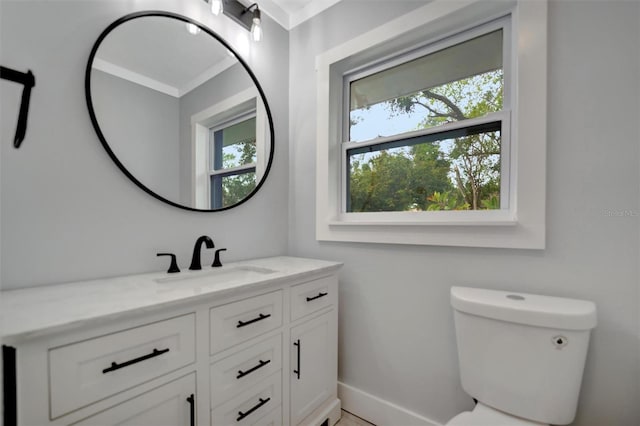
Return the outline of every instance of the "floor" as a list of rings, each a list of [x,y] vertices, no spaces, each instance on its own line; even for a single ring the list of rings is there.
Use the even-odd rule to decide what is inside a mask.
[[[376,426],[346,411],[342,410],[342,416],[340,420],[335,426]]]

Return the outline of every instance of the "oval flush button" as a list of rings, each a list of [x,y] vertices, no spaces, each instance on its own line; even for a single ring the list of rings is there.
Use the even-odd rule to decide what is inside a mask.
[[[506,297],[513,300],[517,300],[522,301],[520,300],[525,300],[525,297],[524,297],[520,295],[512,294],[510,294],[506,296]]]
[[[553,337],[552,338],[552,342],[555,347],[555,348],[559,350],[563,348],[568,344],[568,340],[567,337],[561,335],[557,335]]]

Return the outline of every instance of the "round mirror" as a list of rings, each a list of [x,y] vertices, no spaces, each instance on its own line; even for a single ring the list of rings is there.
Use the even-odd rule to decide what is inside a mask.
[[[141,188],[158,199],[180,208],[201,211],[224,210],[238,205],[253,196],[263,183],[271,166],[274,148],[272,117],[263,91],[250,68],[219,35],[189,18],[168,12],[153,11],[130,14],[112,23],[98,38],[90,54],[85,77],[86,98],[91,120],[101,142],[112,159],[125,174]]]

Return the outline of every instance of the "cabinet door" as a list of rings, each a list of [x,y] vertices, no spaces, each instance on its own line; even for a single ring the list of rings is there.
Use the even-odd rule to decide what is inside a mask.
[[[291,424],[296,425],[335,393],[337,384],[337,352],[335,311],[329,312],[291,329],[290,366],[290,398]]]
[[[195,374],[191,374],[161,386],[77,423],[72,425],[93,426],[97,425],[148,426],[183,426],[195,425]]]

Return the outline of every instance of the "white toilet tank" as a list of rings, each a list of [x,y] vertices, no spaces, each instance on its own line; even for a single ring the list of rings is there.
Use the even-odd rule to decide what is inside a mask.
[[[462,287],[451,287],[451,299],[454,315],[462,386],[468,394],[487,405],[510,414],[543,423],[568,424],[574,420],[588,346],[590,331],[596,324],[596,308],[594,302],[554,297]]]

